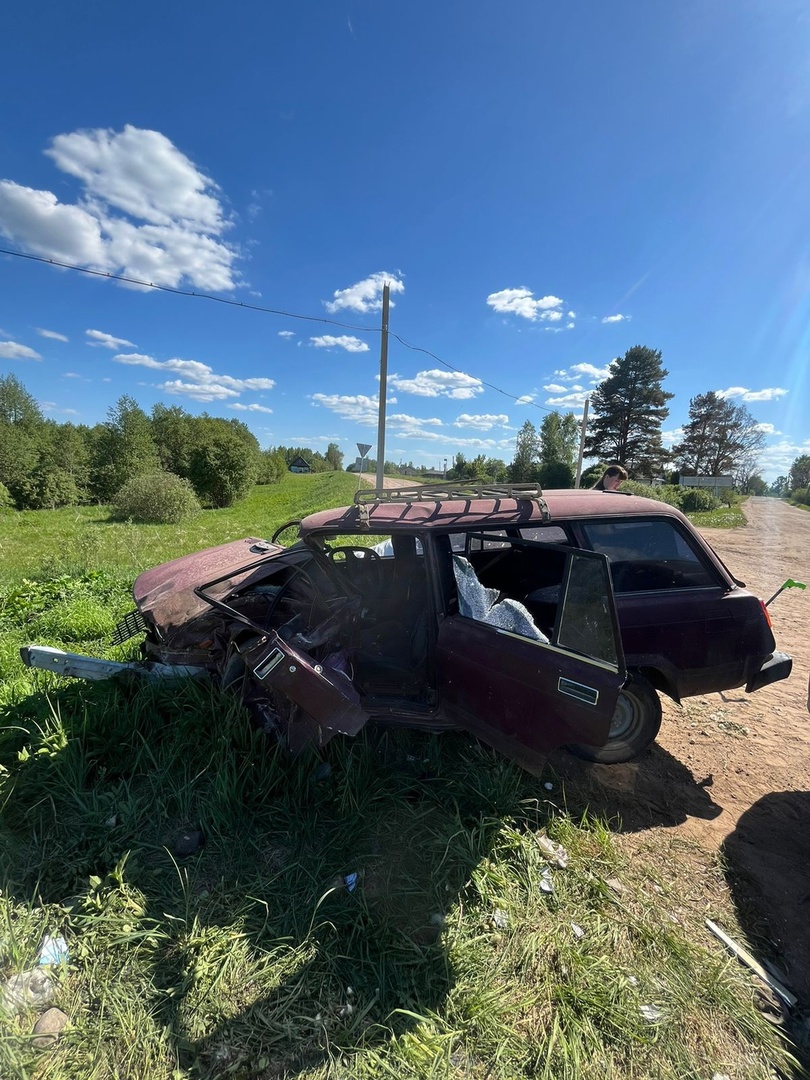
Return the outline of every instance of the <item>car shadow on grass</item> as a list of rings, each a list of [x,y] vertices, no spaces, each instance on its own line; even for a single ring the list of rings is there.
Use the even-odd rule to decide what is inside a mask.
[[[777,964],[780,978],[800,1000],[787,1021],[803,1059],[804,1066],[810,1071],[810,827],[810,792],[802,791],[771,792],[758,800],[740,817],[735,828],[724,841],[721,851],[726,876],[746,939],[757,958]]]
[[[335,740],[321,755],[292,760],[248,724],[245,712],[208,686],[78,683],[27,698],[9,711],[0,740],[5,806],[0,846],[0,887],[5,901],[41,912],[48,932],[65,934],[73,966],[58,1003],[72,1018],[71,1067],[82,1076],[103,1043],[111,1069],[122,1076],[133,1052],[150,1075],[172,1075],[172,1062],[198,1077],[292,1075],[322,1066],[345,1052],[386,1047],[440,1009],[457,981],[444,927],[449,910],[468,895],[475,868],[485,861],[506,816],[522,828],[539,828],[555,808],[525,802],[536,781],[462,735],[438,739],[407,732],[376,733],[353,740]]]

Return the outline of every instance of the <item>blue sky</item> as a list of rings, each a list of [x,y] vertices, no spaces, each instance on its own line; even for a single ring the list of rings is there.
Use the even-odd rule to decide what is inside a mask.
[[[810,447],[810,137],[810,10],[801,0],[623,0],[554,4],[525,0],[495,6],[467,0],[397,5],[375,0],[169,4],[47,3],[32,0],[0,14],[4,56],[0,78],[0,246],[107,272],[350,325],[308,322],[122,284],[0,255],[0,374],[15,374],[55,420],[94,424],[123,393],[149,410],[156,401],[246,421],[263,445],[339,445],[351,461],[357,441],[376,443],[381,281],[392,281],[391,330],[424,353],[390,341],[386,458],[439,467],[457,451],[511,459],[516,432],[527,418],[539,426],[547,408],[577,410],[612,360],[636,343],[662,350],[673,400],[665,428],[670,442],[686,418],[690,397],[713,388],[747,405],[767,434],[762,473],[773,478]]]

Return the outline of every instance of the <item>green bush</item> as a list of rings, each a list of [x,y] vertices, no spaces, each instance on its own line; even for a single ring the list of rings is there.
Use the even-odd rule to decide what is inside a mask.
[[[709,491],[699,488],[690,487],[692,488],[684,488],[681,503],[681,509],[685,512],[705,512],[714,510],[719,508],[720,502]]]
[[[810,488],[798,488],[791,492],[790,498],[793,503],[802,504],[810,505]]]
[[[621,491],[653,499],[680,508],[683,489],[676,485],[661,485],[655,486],[632,480],[626,480],[621,485]]]
[[[216,508],[228,507],[246,497],[254,484],[258,473],[258,454],[234,433],[215,429],[200,433],[206,438],[190,452],[189,479],[197,496],[204,505]]]
[[[164,524],[177,524],[199,513],[201,509],[199,501],[189,482],[171,473],[158,471],[143,474],[132,478],[123,485],[112,500],[116,516],[141,523]]]
[[[0,481],[0,510],[9,509],[14,508],[14,501],[7,487]]]

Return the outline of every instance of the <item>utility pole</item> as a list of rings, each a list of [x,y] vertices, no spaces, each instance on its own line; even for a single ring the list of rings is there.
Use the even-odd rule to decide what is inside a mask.
[[[589,397],[586,396],[584,403],[580,442],[575,481],[575,488],[580,488],[580,484],[582,471],[582,466],[589,408]]]
[[[387,385],[389,302],[390,289],[387,281],[383,287],[380,365],[380,374],[377,453],[376,488],[380,489],[384,487],[385,441],[385,428]]]

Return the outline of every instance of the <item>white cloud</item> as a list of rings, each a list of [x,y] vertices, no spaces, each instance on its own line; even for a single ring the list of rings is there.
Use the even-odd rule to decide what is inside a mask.
[[[607,378],[610,370],[610,364],[600,368],[588,363],[577,363],[566,369],[558,369],[553,372],[559,383],[577,384],[569,387],[569,390],[580,390],[584,389],[577,380],[586,380],[593,386]],[[565,387],[554,383],[543,386],[546,391],[553,393],[561,393],[565,391]]]
[[[284,338],[290,338],[295,337],[295,332],[287,330],[283,330],[278,332],[278,336]]]
[[[321,348],[341,348],[350,353],[358,353],[370,350],[368,344],[355,336],[347,335],[334,336],[332,335],[324,335],[310,338],[310,342],[314,347]]]
[[[508,424],[510,418],[505,414],[471,414],[461,413],[454,422],[454,426],[463,428],[470,427],[485,431],[491,430],[495,426],[504,426]]]
[[[433,397],[441,396],[456,399],[468,399],[483,392],[483,385],[481,380],[461,372],[454,372],[435,369],[418,372],[414,379],[406,379],[396,374],[389,375],[388,383],[395,390],[420,396]]]
[[[82,188],[76,204],[63,203],[49,190],[36,190],[5,179],[0,182],[0,233],[38,255],[138,279],[175,288],[186,282],[204,289],[231,290],[236,286],[234,263],[238,252],[220,239],[230,222],[223,213],[216,184],[161,133],[126,125],[121,133],[105,128],[56,135],[46,153],[60,170],[80,180]]]
[[[146,354],[117,354],[112,360],[125,365],[140,366],[163,372],[175,372],[184,377],[154,385],[164,392],[189,398],[202,402],[210,402],[239,397],[245,390],[257,391],[273,389],[275,381],[268,378],[237,379],[227,375],[216,374],[210,366],[197,361],[174,358],[166,361],[159,361]]]
[[[39,404],[43,412],[49,413],[53,412],[64,415],[78,416],[79,414],[77,410],[70,408],[59,408],[55,402],[45,401],[40,401]]]
[[[574,322],[570,322],[566,324],[566,329],[573,329],[575,328],[575,324]]]
[[[36,328],[36,332],[41,336],[45,338],[67,343],[70,339],[66,336],[57,332],[40,328]]]
[[[85,330],[85,335],[93,340],[86,342],[86,344],[98,347],[104,347],[113,350],[113,351],[122,347],[135,347],[134,343],[126,339],[119,338],[107,333],[93,329]]]
[[[777,387],[771,388],[767,388],[757,391],[753,391],[747,388],[739,386],[733,386],[725,390],[719,390],[715,392],[722,398],[728,398],[739,397],[745,402],[759,402],[775,400],[785,395],[789,392],[787,389]]]
[[[532,321],[539,319],[556,320],[562,318],[562,313],[555,310],[561,307],[565,301],[555,296],[549,295],[538,298],[534,298],[532,291],[524,287],[506,289],[490,294],[485,302],[498,313],[513,314]]]
[[[630,321],[630,316],[622,314],[615,314],[602,318],[601,323],[606,324],[617,323],[623,321]]]
[[[415,426],[425,425],[443,427],[443,422],[437,418],[420,418],[405,414],[400,413],[398,414],[389,414],[388,419],[391,423]]]
[[[558,396],[547,398],[545,404],[551,406],[561,406],[569,408],[583,407],[585,399],[588,395],[588,391],[583,391],[575,392],[572,387],[572,391],[562,396]]]
[[[661,432],[662,443],[666,448],[670,448],[680,441],[683,437],[684,431],[682,427],[677,427],[679,428]]]
[[[770,423],[759,423],[755,425],[756,429],[767,435],[780,435],[782,433],[776,429],[774,425]]]
[[[576,318],[576,314],[573,310],[569,310],[567,314],[568,318],[570,319],[574,319]]]
[[[364,313],[381,310],[383,287],[387,282],[390,287],[390,293],[403,293],[405,289],[403,281],[395,274],[390,274],[385,271],[379,271],[345,289],[335,290],[332,301],[324,301],[325,308],[331,313],[346,309]],[[394,306],[392,300],[390,306]]]
[[[516,405],[522,405],[529,404],[533,402],[536,396],[535,394],[524,394],[516,399]]]
[[[327,408],[342,418],[356,424],[366,426],[376,426],[378,419],[379,401],[378,397],[371,397],[364,395],[327,395],[320,393],[314,393],[311,398],[316,405]],[[396,403],[396,398],[389,398],[387,402]]]
[[[779,442],[767,447],[757,455],[763,477],[767,479],[772,479],[781,474],[787,474],[793,461],[799,456],[810,453],[810,440],[805,440],[801,443],[794,442],[783,438]]]
[[[12,341],[0,341],[0,358],[5,359],[23,360],[27,359],[34,360],[42,360],[41,355],[29,347]]]
[[[588,363],[578,363],[571,366],[570,370],[575,378],[588,377],[594,382],[602,381],[607,378],[610,372],[610,364],[604,366],[600,368]]]
[[[234,410],[252,412],[258,412],[272,414],[274,410],[273,409],[256,403],[252,403],[248,405],[236,402],[228,405],[227,407]]]

